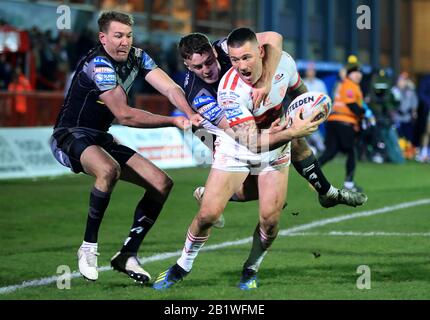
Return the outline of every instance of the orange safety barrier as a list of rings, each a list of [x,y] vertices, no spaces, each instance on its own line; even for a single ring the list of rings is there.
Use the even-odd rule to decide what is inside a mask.
[[[63,92],[36,91],[28,92],[20,92],[17,94],[5,91],[0,92],[0,127],[45,126],[51,126],[55,124],[56,118],[64,101]],[[138,95],[135,97],[136,107],[154,113],[164,115],[170,115],[174,109],[166,97],[156,94],[150,95]],[[17,97],[21,99],[26,98],[27,110],[25,113],[21,113],[16,110],[16,101]]]

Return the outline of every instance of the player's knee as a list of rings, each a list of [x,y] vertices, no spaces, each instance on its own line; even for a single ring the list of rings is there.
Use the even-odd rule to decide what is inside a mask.
[[[100,166],[98,171],[99,171],[97,178],[102,179],[107,182],[116,182],[119,178],[121,173],[121,169],[118,163],[111,163],[109,164],[105,164]]]
[[[162,195],[167,196],[170,192],[173,187],[174,184],[172,179],[166,176],[160,183],[159,188],[158,186],[159,191]]]
[[[271,210],[266,210],[260,213],[260,224],[266,232],[270,233],[277,228],[279,222],[279,218],[281,210],[282,209],[274,208]]]
[[[197,221],[199,228],[205,229],[211,227],[218,219],[221,214],[221,212],[216,211],[218,210],[214,210],[206,209],[202,208],[199,212],[197,216]]]
[[[305,138],[299,138],[301,139],[296,139],[292,140],[291,145],[291,160],[294,162],[301,161],[312,155],[312,151],[309,146]]]

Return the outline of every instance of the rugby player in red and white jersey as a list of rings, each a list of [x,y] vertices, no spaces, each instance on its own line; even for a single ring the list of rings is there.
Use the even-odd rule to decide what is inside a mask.
[[[304,120],[295,118],[291,128],[264,135],[260,131],[269,127],[271,123],[277,119],[284,121],[281,103],[289,88],[293,90],[302,86],[294,62],[286,53],[282,53],[278,67],[272,78],[271,90],[267,99],[257,107],[253,108],[252,94],[253,86],[262,78],[264,50],[259,46],[254,33],[250,29],[241,28],[232,32],[228,40],[230,57],[234,68],[227,72],[219,85],[218,104],[225,110],[225,117],[219,123],[219,127],[231,127],[230,132],[235,138],[220,134],[217,139],[214,162],[209,176],[199,212],[189,228],[183,253],[175,265],[159,275],[154,284],[154,289],[168,289],[190,272],[194,260],[200,249],[208,239],[211,227],[222,213],[229,199],[241,186],[250,173],[257,186],[260,203],[260,220],[254,233],[254,241],[250,256],[244,266],[242,277],[239,286],[242,290],[256,288],[256,273],[264,255],[277,235],[277,225],[282,207],[285,202],[288,178],[288,166],[290,162],[290,143],[291,139],[305,136],[316,130],[320,122],[311,123],[310,119]],[[237,49],[234,39],[237,35],[242,38]]]
[[[199,33],[192,33],[181,38],[178,47],[179,51],[188,70],[183,86],[187,100],[191,107],[205,119],[202,123],[203,129],[198,129],[198,136],[203,135],[205,143],[209,148],[213,148],[214,137],[206,134],[205,130],[216,135],[223,135],[220,123],[224,115],[222,108],[217,104],[217,89],[222,76],[226,74],[232,65],[227,50],[226,38],[217,40],[212,45],[206,35]],[[297,172],[309,182],[318,193],[318,199],[321,205],[326,208],[341,204],[352,206],[362,205],[364,197],[360,194],[337,189],[331,185],[322,172],[315,157],[307,144],[305,138],[293,140],[291,144],[291,161]],[[280,60],[283,40],[281,34],[271,31],[256,34],[259,44],[265,48],[265,55],[263,59],[263,74],[257,83],[253,85],[252,94],[254,105],[259,105],[266,97],[270,91],[275,70]],[[257,187],[250,176],[230,200],[235,201],[248,201],[258,199]],[[293,99],[302,93],[306,92],[306,88],[299,79],[295,85],[296,90],[291,90],[288,95]],[[204,192],[205,187],[198,187],[194,192],[194,196],[200,203]],[[224,220],[222,215],[214,226],[221,227]]]

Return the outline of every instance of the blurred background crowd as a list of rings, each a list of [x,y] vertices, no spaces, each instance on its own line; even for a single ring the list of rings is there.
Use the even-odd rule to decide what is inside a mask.
[[[186,72],[175,47],[179,38],[187,33],[196,31],[205,33],[213,40],[224,37],[236,26],[248,26],[257,31],[274,30],[284,35],[284,49],[296,59],[299,71],[311,91],[326,91],[334,100],[338,83],[345,77],[344,66],[351,57],[358,60],[364,77],[360,85],[363,92],[366,112],[361,124],[360,142],[357,146],[359,159],[364,161],[401,163],[408,159],[423,162],[430,162],[429,144],[430,130],[430,69],[429,48],[425,45],[430,27],[430,1],[418,0],[287,0],[283,1],[239,0],[126,1],[114,0],[37,1],[33,0],[3,0],[0,10],[0,127],[52,125],[62,103],[68,82],[80,57],[97,43],[97,18],[100,10],[113,9],[132,12],[136,21],[134,45],[143,49],[180,85]],[[131,93],[132,104],[157,113],[170,114],[176,110],[140,78],[135,84]],[[70,9],[71,29],[58,29],[58,19],[61,14],[56,9],[64,4]],[[324,152],[324,125],[318,133],[309,138],[316,153]],[[357,11],[360,6],[371,9],[370,28],[360,29],[356,20],[367,11]]]

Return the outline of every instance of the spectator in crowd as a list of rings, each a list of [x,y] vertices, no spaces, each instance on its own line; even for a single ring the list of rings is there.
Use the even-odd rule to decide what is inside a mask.
[[[430,140],[430,112],[428,112],[426,128],[424,133],[422,136],[421,144],[421,148],[419,153],[417,156],[417,161],[422,162],[430,162],[429,142]]]
[[[14,116],[12,118],[13,120],[11,124],[13,126],[25,125],[25,116],[27,112],[27,97],[19,93],[26,92],[32,90],[32,88],[29,81],[22,72],[21,67],[16,67],[12,75],[12,79],[8,86],[8,91],[14,94],[11,101],[13,102],[13,112]]]
[[[396,85],[391,90],[396,101],[397,101],[398,107],[394,111],[394,120],[397,130],[399,136],[404,138],[410,142],[413,140],[413,129],[414,123],[417,118],[417,114],[418,100],[417,95],[415,91],[415,86],[405,71],[399,77]]]
[[[395,99],[392,92],[392,81],[386,74],[385,70],[381,69],[372,77],[371,84],[371,88],[369,98],[369,104],[374,114],[376,120],[375,135],[371,146],[372,150],[372,160],[379,163],[380,155],[382,158],[383,162],[403,163],[404,159],[398,143],[398,136],[394,126],[394,111],[397,107],[398,102]]]
[[[307,88],[310,92],[314,91],[323,93],[328,94],[327,88],[324,82],[320,79],[316,77],[315,63],[309,63],[305,72],[305,77],[303,81]],[[314,153],[321,153],[325,151],[325,146],[323,138],[320,130],[317,130],[309,136],[305,138],[309,143]]]
[[[304,83],[308,89],[308,91],[313,91],[322,92],[326,94],[328,93],[327,88],[324,82],[320,79],[316,77],[315,63],[309,63],[305,72],[305,77],[303,80]]]
[[[419,135],[420,150],[417,155],[416,160],[422,162],[429,162],[430,160],[429,144],[430,140],[430,75],[429,75],[422,78],[420,82],[418,93],[421,104],[421,119],[419,116],[417,123],[421,125],[418,131]]]
[[[333,106],[332,111],[327,120],[326,127],[327,131],[326,140],[326,149],[319,159],[321,166],[334,158],[339,151],[343,152],[347,155],[346,164],[346,171],[344,184],[344,188],[354,191],[362,192],[362,188],[356,185],[354,181],[354,177],[356,166],[356,161],[355,146],[356,145],[360,122],[364,115],[363,102],[363,95],[359,85],[362,78],[362,73],[356,56],[350,56],[346,65],[347,75],[344,81],[340,84],[336,98]]]
[[[0,90],[5,90],[7,89],[12,76],[12,68],[11,64],[7,61],[6,56],[7,55],[3,53],[1,54],[0,55]]]

